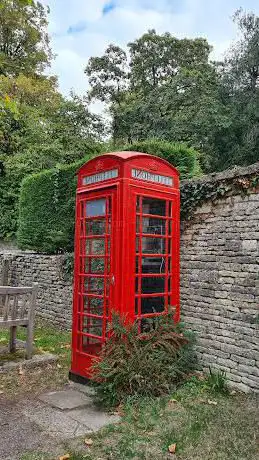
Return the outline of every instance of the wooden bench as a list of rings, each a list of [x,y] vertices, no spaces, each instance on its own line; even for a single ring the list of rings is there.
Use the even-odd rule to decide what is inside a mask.
[[[26,349],[26,358],[31,360],[33,348],[33,340],[34,324],[36,300],[38,285],[36,284],[30,287],[22,287],[0,286],[0,328],[10,328],[9,352],[16,352],[16,334],[17,326],[24,326],[27,328]]]

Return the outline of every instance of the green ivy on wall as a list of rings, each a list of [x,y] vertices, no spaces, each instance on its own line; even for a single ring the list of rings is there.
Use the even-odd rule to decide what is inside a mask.
[[[220,180],[202,181],[202,178],[198,181],[192,181],[184,182],[181,186],[181,219],[186,220],[190,220],[193,216],[194,213],[197,208],[207,201],[212,201],[212,203],[221,198],[231,196],[238,194],[247,194],[255,192],[259,187],[259,173],[250,176],[238,177]]]

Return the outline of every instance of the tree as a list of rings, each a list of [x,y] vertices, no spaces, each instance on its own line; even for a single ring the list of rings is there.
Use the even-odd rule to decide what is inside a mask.
[[[224,68],[225,84],[228,84],[232,89],[232,91],[241,90],[245,90],[256,92],[259,86],[259,17],[252,13],[246,13],[241,8],[236,11],[233,17],[234,22],[237,24],[241,37],[239,41],[229,49],[229,54],[224,63]]]
[[[237,24],[240,34],[240,38],[235,45],[230,48],[228,55],[220,68],[221,86],[221,91],[228,111],[231,124],[231,130],[223,140],[223,144],[227,146],[228,152],[222,155],[222,151],[218,148],[210,166],[214,169],[223,169],[234,164],[250,164],[259,160],[259,114],[258,110],[259,104],[259,17],[252,13],[247,13],[240,9],[234,15],[233,19]]]
[[[49,44],[49,38],[47,32],[47,14],[49,10],[43,6],[40,2],[32,0],[0,0],[0,74],[7,76],[17,76],[21,73],[27,75],[40,74],[50,63],[52,56]]]
[[[91,86],[91,90],[89,92],[90,99],[98,99],[104,102],[115,102],[120,104],[121,98],[126,87],[128,74],[127,69],[127,60],[126,53],[120,47],[110,44],[102,57],[91,57],[85,70],[86,75],[89,77],[89,82]]]
[[[238,10],[234,16],[242,37],[229,51],[228,56],[223,63],[209,62],[209,55],[211,48],[206,40],[200,38],[179,40],[168,33],[159,36],[154,30],[149,31],[133,42],[129,44],[128,74],[120,73],[118,67],[116,73],[116,85],[112,72],[106,71],[108,67],[105,59],[98,58],[98,66],[87,68],[91,86],[90,97],[100,98],[108,103],[112,121],[112,129],[114,141],[119,144],[153,138],[163,139],[172,142],[183,142],[201,151],[203,169],[208,172],[225,169],[234,165],[248,164],[259,160],[259,18],[253,14]],[[101,77],[103,81],[104,89],[97,85]],[[113,93],[107,88],[113,88]],[[109,93],[109,97],[103,96]]]
[[[130,56],[130,65],[131,71],[130,76],[131,88],[146,93],[153,88],[172,81],[182,68],[187,68],[190,70],[207,64],[209,55],[211,48],[205,39],[178,39],[174,37],[169,33],[158,35],[155,30],[150,30],[138,39],[133,42],[128,44]]]
[[[192,87],[190,75],[201,75],[211,71],[208,59],[210,47],[205,39],[178,39],[167,33],[159,36],[154,30],[150,30],[140,38],[128,44],[129,52],[129,61],[125,52],[116,46],[109,45],[103,57],[94,57],[90,59],[86,70],[91,88],[89,92],[89,97],[99,99],[108,103],[112,117],[112,125],[113,137],[116,142],[131,142],[149,137],[160,137],[171,141],[171,134],[174,129],[172,122],[177,107],[180,107],[185,95],[186,105],[188,106],[186,85]],[[184,83],[183,76],[187,74],[186,69],[188,69],[188,83]],[[189,140],[188,136],[185,136],[184,141]],[[179,140],[175,136],[173,140]],[[196,82],[192,85],[196,87]]]
[[[88,154],[97,154],[100,150],[100,132],[103,132],[101,118],[90,113],[85,98],[79,98],[74,95],[68,99],[64,98],[57,90],[57,83],[55,78],[35,77],[20,75],[16,78],[0,76],[0,93],[2,97],[0,107],[0,237],[14,237],[17,225],[19,192],[21,180],[28,174],[54,167],[58,164],[66,164],[82,158]]]

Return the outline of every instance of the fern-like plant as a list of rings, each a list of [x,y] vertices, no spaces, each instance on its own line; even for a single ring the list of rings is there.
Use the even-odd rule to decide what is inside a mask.
[[[129,396],[157,396],[169,393],[175,385],[185,377],[194,368],[195,360],[192,344],[192,338],[182,331],[181,326],[176,326],[171,315],[149,320],[149,330],[139,334],[137,324],[130,325],[118,316],[114,314],[111,327],[111,335],[104,348],[100,358],[93,366],[94,380],[96,384],[97,396],[100,402],[107,406],[113,406],[122,402]]]

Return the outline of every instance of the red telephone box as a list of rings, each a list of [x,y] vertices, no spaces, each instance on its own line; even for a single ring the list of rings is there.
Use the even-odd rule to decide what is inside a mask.
[[[147,319],[168,313],[171,306],[175,307],[174,314],[175,322],[179,320],[179,175],[176,169],[166,161],[152,155],[142,153],[125,151],[104,154],[89,161],[81,167],[78,173],[78,183],[76,201],[75,257],[72,346],[72,361],[70,378],[74,380],[83,380],[91,377],[91,365],[107,339],[107,327],[114,309],[132,322],[137,321],[141,332]]]

